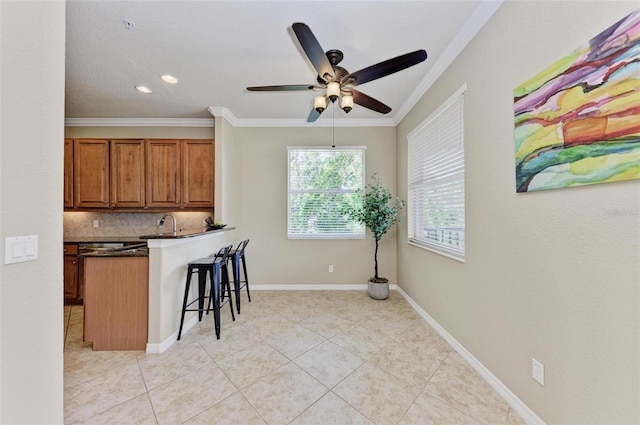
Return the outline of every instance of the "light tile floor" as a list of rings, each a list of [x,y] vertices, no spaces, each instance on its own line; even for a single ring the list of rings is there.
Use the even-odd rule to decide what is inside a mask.
[[[374,301],[361,291],[253,291],[251,304],[243,292],[242,313],[232,322],[228,308],[223,308],[221,340],[216,340],[211,313],[164,353],[150,356],[141,351],[93,352],[90,344],[82,342],[82,306],[65,307],[64,423],[109,424],[228,424],[238,425],[367,424],[484,424],[521,425],[525,423],[492,388],[393,290],[386,301]]]

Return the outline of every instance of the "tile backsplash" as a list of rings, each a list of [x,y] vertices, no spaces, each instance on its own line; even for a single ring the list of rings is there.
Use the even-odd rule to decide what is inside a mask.
[[[91,212],[72,212],[63,212],[64,237],[95,236],[138,236],[158,233],[162,231],[167,232],[172,230],[172,221],[169,217],[165,222],[163,229],[156,224],[163,217],[163,212],[143,213],[113,213]],[[176,217],[178,230],[186,231],[203,229],[203,220],[212,214],[204,212],[170,212]],[[98,228],[94,227],[94,220],[98,221]]]

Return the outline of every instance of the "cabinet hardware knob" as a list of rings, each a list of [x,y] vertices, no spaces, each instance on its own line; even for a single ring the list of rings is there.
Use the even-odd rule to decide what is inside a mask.
[[[75,261],[72,262],[73,266],[74,265],[78,263]]]

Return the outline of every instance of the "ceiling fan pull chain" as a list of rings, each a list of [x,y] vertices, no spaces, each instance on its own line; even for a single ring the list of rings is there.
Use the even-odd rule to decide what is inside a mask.
[[[332,148],[333,148],[337,147],[335,145],[335,103],[333,103],[332,112],[332,133],[333,141]]]

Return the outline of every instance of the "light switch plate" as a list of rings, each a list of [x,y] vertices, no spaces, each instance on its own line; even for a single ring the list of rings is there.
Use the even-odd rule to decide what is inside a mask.
[[[5,238],[5,264],[10,264],[28,261],[32,261],[38,258],[38,235],[28,235],[30,236],[10,237]]]

